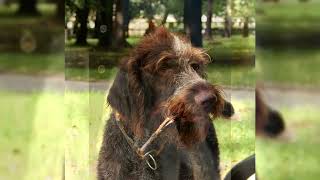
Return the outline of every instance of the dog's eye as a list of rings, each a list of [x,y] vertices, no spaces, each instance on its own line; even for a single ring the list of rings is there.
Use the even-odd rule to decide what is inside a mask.
[[[195,71],[198,71],[200,69],[200,65],[196,63],[194,63],[190,65]]]

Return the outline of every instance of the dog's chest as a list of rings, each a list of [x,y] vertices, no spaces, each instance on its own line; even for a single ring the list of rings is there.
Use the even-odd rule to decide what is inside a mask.
[[[219,175],[214,169],[213,160],[207,159],[202,158],[209,158],[205,154],[191,153],[187,151],[178,151],[173,147],[169,147],[164,150],[156,159],[158,166],[158,170],[153,170],[149,168],[146,164],[140,166],[143,173],[140,178],[144,179],[163,180],[219,180]]]

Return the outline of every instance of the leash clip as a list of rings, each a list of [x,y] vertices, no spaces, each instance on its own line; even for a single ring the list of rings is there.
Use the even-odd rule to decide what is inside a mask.
[[[154,170],[154,172],[157,168],[157,164],[155,159],[152,155],[151,153],[155,151],[153,150],[152,150],[148,152],[144,155],[143,156],[143,160],[144,158],[146,162],[150,169]],[[150,161],[151,158],[151,163]]]

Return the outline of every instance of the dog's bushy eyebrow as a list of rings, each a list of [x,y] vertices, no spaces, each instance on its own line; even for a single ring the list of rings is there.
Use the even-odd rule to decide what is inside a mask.
[[[166,51],[161,53],[160,54],[157,59],[155,63],[153,64],[155,64],[155,68],[158,69],[164,64],[168,65],[169,63],[174,64],[176,61],[177,63],[178,56],[177,56],[171,52],[170,51]]]
[[[196,48],[194,48],[192,52],[192,57],[194,57],[190,60],[194,60],[192,61],[203,64],[207,64],[211,62],[211,58],[204,50]]]

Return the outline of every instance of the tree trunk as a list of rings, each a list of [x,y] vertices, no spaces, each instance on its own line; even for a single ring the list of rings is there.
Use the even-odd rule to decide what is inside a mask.
[[[77,19],[76,28],[76,45],[87,45],[87,34],[88,30],[87,25],[89,12],[89,8],[86,6],[85,5],[82,9],[78,8],[76,11],[76,21]]]
[[[99,38],[99,34],[100,28],[101,18],[98,11],[96,13],[95,22],[94,37],[95,38],[99,39],[97,38]]]
[[[189,24],[191,23],[189,23],[190,19],[190,11],[189,13],[191,6],[190,8],[191,4],[190,6],[190,0],[184,0],[184,10],[183,8],[184,12],[183,22],[184,24],[184,31],[187,36],[190,36],[190,28]]]
[[[129,37],[129,25],[130,19],[129,15],[130,17],[129,12],[130,2],[131,1],[127,0],[122,1],[124,2],[123,4],[123,8],[124,24],[124,32],[125,38]]]
[[[232,33],[232,20],[230,16],[228,15],[226,15],[225,18],[224,27],[225,37],[226,37],[230,38]]]
[[[96,18],[100,20],[96,25],[98,29],[98,40],[99,38],[98,46],[101,47],[108,47],[112,45],[113,25],[113,8],[114,0],[99,0],[98,3],[98,7],[97,16],[100,16]]]
[[[247,17],[245,17],[243,29],[243,37],[248,37],[249,35],[249,18]]]
[[[118,48],[120,47],[124,47],[129,45],[126,41],[126,37],[125,33],[126,31],[126,27],[128,24],[128,15],[129,17],[128,10],[128,6],[129,0],[116,0],[116,9],[115,20],[115,24],[114,37],[113,46]]]
[[[187,34],[190,38],[192,45],[196,47],[202,47],[202,27],[201,16],[202,14],[201,9],[202,9],[201,5],[202,5],[201,0],[185,0],[184,3],[185,3],[184,8],[184,17],[185,29]]]
[[[63,22],[64,24],[65,18],[65,5],[64,0],[57,0],[56,3],[57,8],[56,13],[56,18],[57,18],[59,22]]]
[[[232,33],[232,24],[233,24],[231,16],[232,3],[231,0],[227,0],[226,3],[226,12],[225,16],[224,29],[224,36],[228,38],[230,38]]]
[[[206,25],[205,34],[206,38],[211,39],[212,39],[212,31],[211,27],[212,21],[212,15],[213,11],[212,13],[213,0],[208,0],[207,18]]]
[[[19,0],[19,8],[17,12],[18,15],[31,16],[38,16],[40,15],[39,11],[38,11],[36,6],[37,4],[37,0]]]
[[[161,23],[163,25],[165,25],[166,22],[169,14],[169,11],[166,9],[163,17]]]

